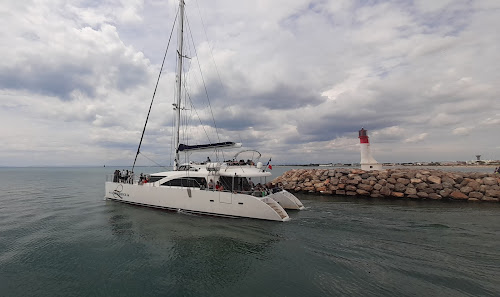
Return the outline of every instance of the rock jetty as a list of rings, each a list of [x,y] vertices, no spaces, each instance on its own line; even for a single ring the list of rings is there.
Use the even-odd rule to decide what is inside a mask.
[[[281,183],[286,190],[293,192],[319,193],[329,195],[336,195],[359,196],[378,198],[399,198],[445,200],[500,202],[500,176],[495,174],[468,172],[449,172],[437,170],[401,169],[390,169],[378,171],[365,171],[357,169],[342,169],[295,169],[286,172],[281,176],[273,180],[272,184]]]

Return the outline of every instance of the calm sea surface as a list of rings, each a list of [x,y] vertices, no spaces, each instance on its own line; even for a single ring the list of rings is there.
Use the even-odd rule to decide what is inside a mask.
[[[352,199],[307,195],[298,195],[308,209],[298,212],[290,212],[291,221],[282,223],[245,219],[228,219],[189,215],[132,206],[104,200],[104,176],[115,168],[0,168],[0,296],[323,296],[500,296],[500,206],[496,204],[447,203],[434,201]]]

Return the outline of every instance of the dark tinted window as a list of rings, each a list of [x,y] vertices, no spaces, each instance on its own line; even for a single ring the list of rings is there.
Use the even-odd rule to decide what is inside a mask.
[[[151,176],[148,182],[151,183],[158,181],[165,177],[166,176]]]
[[[189,178],[184,178],[174,179],[166,182],[161,185],[164,186],[169,186],[188,187],[194,187],[199,188],[203,186],[204,187],[206,186],[206,182],[205,178],[201,177],[187,177]]]
[[[246,177],[231,177],[221,176],[219,180],[220,182],[223,186],[225,190],[226,190],[246,191],[250,190],[250,185],[249,187],[248,181]]]

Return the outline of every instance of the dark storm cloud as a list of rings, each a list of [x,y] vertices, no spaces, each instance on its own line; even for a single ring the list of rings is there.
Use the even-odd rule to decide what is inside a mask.
[[[95,90],[90,84],[85,82],[85,77],[90,75],[93,72],[89,69],[82,68],[74,65],[63,64],[57,65],[32,64],[23,66],[16,69],[4,69],[0,70],[0,88],[14,90],[24,90],[39,94],[58,97],[63,100],[71,100],[70,93],[74,91],[79,91],[91,98],[95,95]]]
[[[279,84],[274,87],[271,91],[253,94],[242,94],[243,101],[253,102],[252,103],[256,110],[260,107],[273,110],[285,110],[298,109],[309,106],[316,106],[326,101],[326,97],[322,97],[313,90],[302,87],[289,85]]]
[[[311,106],[316,106],[326,101],[327,97],[321,95],[313,89],[298,85],[286,84],[277,81],[271,90],[248,89],[236,90],[232,90],[222,87],[220,82],[208,83],[207,91],[212,105],[220,107],[222,103],[224,106],[231,105],[237,108],[244,108],[249,112],[249,107],[257,112],[260,110],[291,110]],[[193,102],[207,106],[205,90],[203,87],[201,93],[193,94]],[[248,82],[239,82],[238,85],[248,85]],[[244,80],[249,78],[240,77]]]
[[[331,115],[333,117],[325,116],[315,119],[310,119],[307,121],[299,121],[297,128],[298,132],[302,135],[309,141],[328,141],[340,137],[342,137],[356,133],[363,127],[372,130],[376,130],[397,125],[399,121],[391,119],[383,118],[377,116],[367,117],[343,115]],[[303,142],[304,138],[296,141]],[[289,139],[288,141],[294,142],[294,139]]]
[[[200,115],[203,125],[208,126],[212,128],[216,125],[218,129],[223,129],[229,131],[240,131],[249,129],[250,127],[258,129],[264,129],[269,125],[264,116],[261,110],[244,108],[241,106],[236,105],[229,108],[221,109],[222,110],[215,109],[214,112],[215,124],[213,119],[209,110],[206,110],[202,113]],[[195,119],[192,124],[195,125],[199,124],[199,120]]]
[[[72,100],[71,93],[77,91],[90,98],[96,97],[96,78],[106,78],[107,73],[99,73],[89,66],[78,65],[62,62],[60,64],[28,63],[19,68],[13,69],[8,68],[0,70],[0,89],[17,90],[23,90],[38,94],[57,97],[64,101]],[[115,66],[110,64],[110,70],[117,69],[115,78],[111,78],[115,88],[125,91],[143,83],[147,80],[147,76],[146,69],[128,64],[120,64]]]

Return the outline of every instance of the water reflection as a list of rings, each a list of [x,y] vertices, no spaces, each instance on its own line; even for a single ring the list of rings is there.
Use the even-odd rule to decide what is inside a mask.
[[[123,246],[134,245],[131,249],[121,248],[124,257],[128,258],[141,259],[144,265],[149,266],[149,271],[159,271],[155,274],[156,282],[164,283],[171,291],[190,292],[194,295],[206,294],[207,288],[221,289],[245,279],[255,263],[269,260],[273,245],[282,240],[280,236],[272,230],[278,225],[272,222],[243,219],[231,219],[189,215],[109,202],[106,207],[109,208],[108,221],[112,234]]]

